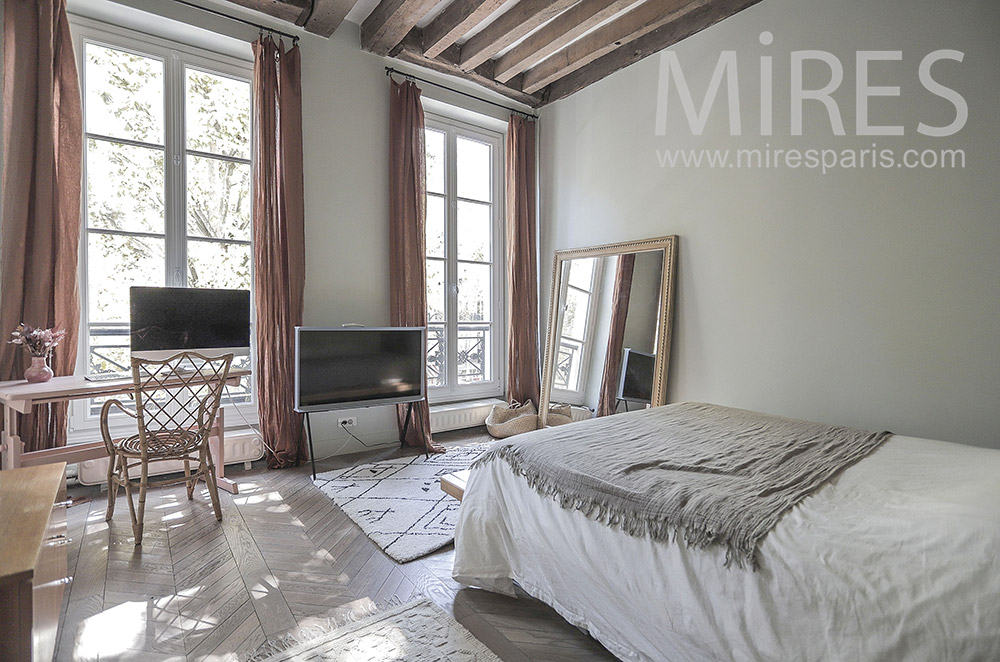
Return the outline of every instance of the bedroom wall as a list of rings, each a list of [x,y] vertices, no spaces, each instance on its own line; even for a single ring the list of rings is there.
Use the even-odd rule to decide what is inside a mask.
[[[655,135],[661,56],[649,57],[542,111],[541,158],[541,264],[548,264],[553,250],[671,234],[680,235],[676,308],[668,400],[699,400],[828,422],[1000,448],[1000,259],[996,256],[1000,241],[1000,138],[994,117],[1000,102],[995,66],[1000,59],[1000,5],[993,0],[942,4],[933,0],[842,0],[767,0],[673,47],[696,105],[700,105],[722,51],[735,51],[743,135],[731,135],[725,80],[701,135],[694,135],[671,86],[664,135]],[[869,149],[874,142],[881,149],[962,149],[966,155],[965,169],[847,168],[716,168],[660,165],[667,149]],[[844,82],[832,95],[842,113],[846,136],[834,136],[826,108],[817,101],[805,102],[803,136],[791,136],[790,52],[809,49],[831,52],[844,66]],[[855,104],[856,50],[900,50],[902,60],[870,63],[870,85],[901,87],[900,96],[871,98],[869,118],[872,125],[903,125],[904,136],[858,135]],[[916,132],[919,123],[944,126],[957,117],[954,105],[922,86],[917,71],[924,56],[941,48],[963,51],[964,62],[942,61],[932,67],[933,78],[962,95],[968,106],[968,123],[952,137],[930,138]],[[773,58],[773,136],[761,133],[761,55]],[[805,67],[805,89],[821,87],[831,76],[820,62]],[[774,36],[770,46],[760,43],[765,30]]]

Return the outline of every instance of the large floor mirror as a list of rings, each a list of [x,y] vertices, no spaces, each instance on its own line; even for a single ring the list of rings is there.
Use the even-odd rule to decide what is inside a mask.
[[[539,411],[542,425],[558,424],[593,416],[604,416],[665,403],[673,307],[677,236],[650,239],[555,252]]]

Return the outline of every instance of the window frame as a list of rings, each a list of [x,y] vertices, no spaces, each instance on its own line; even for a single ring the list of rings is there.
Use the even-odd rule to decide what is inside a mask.
[[[482,124],[476,124],[441,113],[425,110],[425,129],[445,132],[445,290],[446,344],[448,379],[445,386],[428,386],[428,400],[432,405],[491,397],[503,397],[506,382],[507,326],[507,300],[505,270],[505,209],[504,176],[505,133]],[[491,314],[490,319],[492,380],[465,385],[457,383],[457,364],[452,353],[456,345],[459,322],[457,318],[458,296],[457,205],[459,200],[457,193],[456,145],[458,136],[492,145],[491,204]],[[428,321],[428,330],[433,325]]]
[[[252,86],[253,62],[251,58],[241,59],[70,13],[69,20],[83,99],[83,148],[81,212],[81,236],[79,252],[80,315],[79,338],[75,374],[89,374],[88,239],[92,229],[88,227],[87,172],[87,141],[94,135],[86,130],[86,46],[92,44],[160,60],[164,63],[163,76],[164,119],[163,134],[164,176],[164,286],[186,287],[188,235],[187,226],[187,161],[189,154],[252,165],[254,145],[252,94],[251,99],[250,158],[245,159],[187,149],[186,114],[186,71],[190,69],[244,81]],[[99,416],[91,414],[90,399],[70,402],[69,419],[69,442],[90,440],[99,425]],[[250,379],[250,402],[223,405],[238,415],[226,417],[228,429],[258,422],[256,380]],[[250,241],[205,239],[205,241],[249,245],[251,250],[251,288],[254,271],[252,225]],[[256,361],[255,310],[251,306],[251,365]],[[112,417],[112,432],[130,428],[130,419],[123,415]],[[103,137],[119,144],[133,144],[146,148],[159,147],[139,141]],[[251,176],[249,200],[253,201],[253,182]],[[144,233],[125,231],[116,234],[139,235]]]

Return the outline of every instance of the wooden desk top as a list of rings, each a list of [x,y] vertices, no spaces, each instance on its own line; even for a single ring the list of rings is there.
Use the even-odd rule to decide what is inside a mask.
[[[3,542],[0,546],[0,584],[31,578],[35,567],[41,540],[45,534],[51,512],[64,480],[66,463],[59,463],[9,470],[0,472],[0,528]]]
[[[26,413],[36,404],[127,393],[133,389],[133,383],[131,378],[103,381],[90,381],[82,376],[73,375],[53,378],[45,383],[32,383],[22,380],[0,382],[0,401],[18,411]],[[240,378],[251,375],[251,371],[247,369],[230,369],[228,382],[237,384]],[[178,379],[175,385],[180,385],[182,380]],[[172,384],[167,382],[168,387]]]

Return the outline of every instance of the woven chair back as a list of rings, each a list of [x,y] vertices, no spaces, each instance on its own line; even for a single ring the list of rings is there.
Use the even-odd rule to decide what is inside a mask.
[[[149,445],[183,432],[188,439],[196,439],[199,444],[205,442],[214,423],[233,358],[232,354],[210,358],[194,352],[183,352],[164,360],[152,360],[133,357],[131,361],[139,436],[142,449],[146,451]]]

